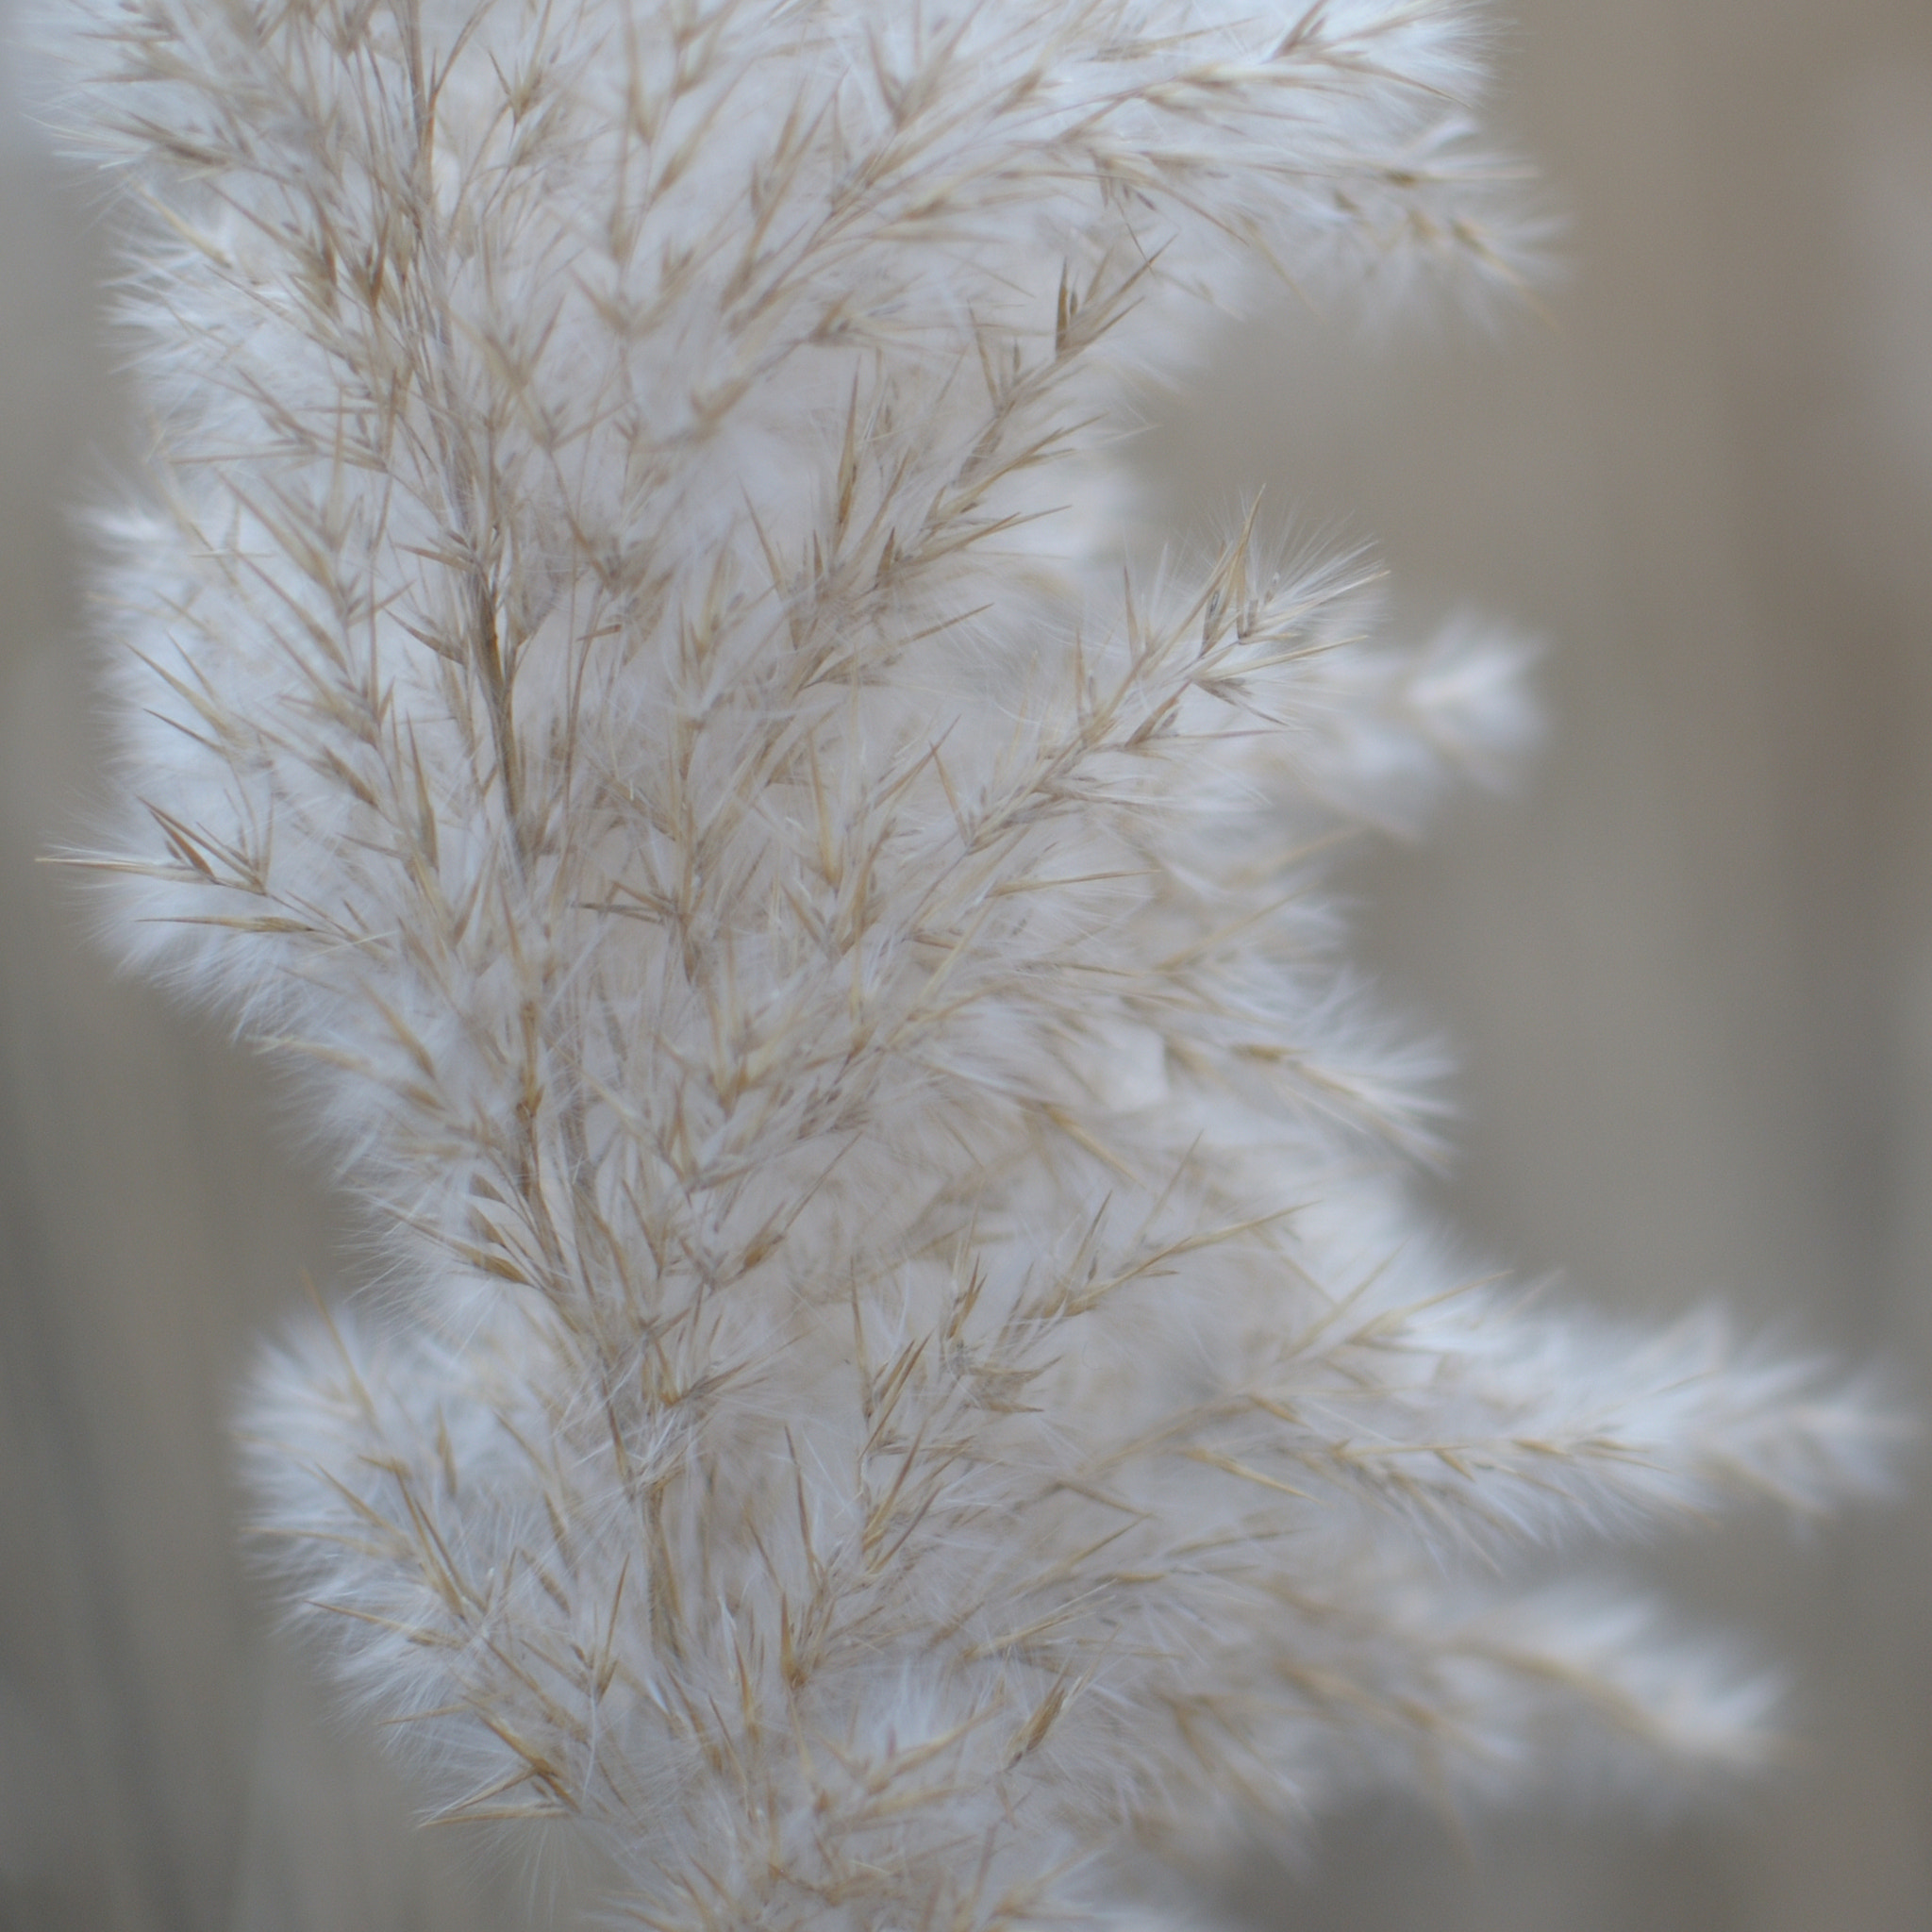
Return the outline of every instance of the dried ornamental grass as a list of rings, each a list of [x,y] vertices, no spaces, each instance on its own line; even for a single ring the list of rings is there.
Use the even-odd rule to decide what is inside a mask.
[[[142,210],[125,291],[157,432],[145,507],[118,518],[112,600],[132,813],[112,873],[119,935],[145,966],[311,1065],[318,1110],[387,1245],[381,1294],[312,1324],[257,1379],[247,1423],[262,1525],[361,1703],[417,1744],[446,1818],[574,1820],[621,1874],[618,1907],[657,1927],[975,1927],[1120,1917],[1136,1852],[1199,1865],[1234,1833],[1374,1784],[1504,1790],[1585,1717],[1596,1757],[1750,1758],[1767,1692],[1622,1597],[1544,1590],[1540,1554],[1752,1490],[1811,1509],[1873,1478],[1874,1434],[1856,1393],[1735,1349],[1716,1324],[1632,1337],[1479,1282],[1403,1199],[1403,1155],[1426,1139],[1421,1072],[1351,993],[1316,861],[1340,827],[1414,819],[1445,775],[1501,757],[1526,728],[1511,644],[1459,632],[1417,654],[1369,644],[1363,573],[1272,561],[1248,534],[1194,575],[1124,572],[1107,464],[1126,375],[1185,358],[1206,297],[1236,302],[1262,265],[1306,284],[1512,286],[1525,244],[1460,108],[1481,79],[1469,9],[1423,0],[67,0],[40,24],[74,65],[68,116]]]

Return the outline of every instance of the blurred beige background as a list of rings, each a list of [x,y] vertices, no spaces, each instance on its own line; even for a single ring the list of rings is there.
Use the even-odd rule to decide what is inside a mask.
[[[1758,1328],[1892,1364],[1903,1388],[1932,1402],[1932,4],[1919,0],[1514,0],[1494,112],[1570,215],[1570,276],[1541,318],[1368,345],[1292,306],[1229,333],[1189,397],[1158,401],[1141,454],[1177,525],[1208,528],[1259,485],[1315,529],[1378,540],[1407,614],[1474,605],[1547,637],[1548,751],[1513,803],[1464,802],[1425,846],[1367,856],[1351,873],[1372,958],[1402,1005],[1441,1027],[1461,1051],[1459,1157],[1433,1189],[1469,1234],[1528,1272],[1650,1317],[1716,1294]],[[44,1932],[491,1932],[550,1923],[566,1888],[553,1872],[475,1871],[468,1840],[411,1831],[409,1796],[274,1636],[236,1554],[224,1407],[255,1342],[331,1263],[330,1209],[305,1179],[262,1070],[102,964],[71,886],[35,856],[84,824],[100,758],[65,511],[133,442],[98,337],[104,249],[82,194],[19,132],[0,142],[0,1927]],[[1382,1811],[1337,1822],[1293,1860],[1261,1849],[1225,1913],[1303,1932],[1907,1932],[1932,1925],[1932,1481],[1923,1464],[1903,1505],[1801,1538],[1744,1523],[1659,1552],[1657,1574],[1680,1599],[1792,1665],[1796,1750],[1777,1774],[1690,1817],[1570,1809],[1467,1827]]]

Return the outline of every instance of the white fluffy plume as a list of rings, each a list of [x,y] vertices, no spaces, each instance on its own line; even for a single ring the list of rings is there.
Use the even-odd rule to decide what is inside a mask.
[[[982,1928],[1108,1912],[1126,1851],[1204,1858],[1229,1827],[1305,1810],[1364,1780],[1507,1786],[1577,1716],[1640,1750],[1748,1757],[1763,1695],[1620,1604],[1534,1588],[1529,1554],[1754,1488],[1813,1507],[1869,1475],[1873,1443],[1855,1403],[1701,1326],[1650,1341],[1569,1320],[1479,1285],[1413,1220],[1393,1170],[1424,1125],[1410,1063],[1352,1000],[1310,856],[1341,825],[1408,819],[1442,774],[1498,757],[1524,729],[1510,647],[1459,632],[1418,657],[1360,645],[1365,587],[1348,570],[1275,567],[1246,536],[1191,580],[1130,581],[1108,532],[1105,451],[1124,370],[1172,363],[1202,292],[1225,297],[1261,264],[1299,279],[1508,285],[1519,247],[1458,108],[1479,79],[1467,9],[1425,0],[66,0],[42,24],[74,65],[68,117],[143,208],[127,292],[158,433],[148,509],[122,518],[115,610],[135,822],[113,855],[122,929],[145,963],[311,1063],[320,1106],[391,1249],[386,1296],[296,1340],[258,1379],[249,1416],[262,1520],[367,1707],[418,1740],[450,1818],[570,1818],[605,1846],[637,1918],[658,1928]]]

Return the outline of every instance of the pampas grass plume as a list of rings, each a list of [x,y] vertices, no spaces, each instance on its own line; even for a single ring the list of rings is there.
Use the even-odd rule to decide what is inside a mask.
[[[314,1108],[385,1247],[380,1291],[312,1321],[260,1371],[246,1419],[260,1526],[358,1700],[414,1747],[446,1820],[561,1820],[603,1847],[624,1912],[664,1932],[1133,1923],[1136,1857],[1205,1867],[1239,1830],[1302,1816],[1364,1785],[1500,1794],[1560,1759],[1748,1761],[1760,1745],[1768,1691],[1617,1594],[1546,1590],[1547,1554],[1756,1491],[1808,1511],[1869,1483],[1880,1456],[1867,1407],[1809,1369],[1751,1355],[1711,1322],[1634,1336],[1486,1284],[1404,1199],[1402,1158],[1429,1141],[1425,1072],[1351,991],[1315,856],[1351,824],[1412,825],[1445,779],[1504,762],[1529,729],[1515,643],[1461,625],[1419,654],[1374,642],[1369,573],[1273,555],[1248,529],[1191,574],[1123,557],[1109,455],[1128,377],[1176,366],[1210,301],[1236,306],[1269,275],[1398,307],[1423,284],[1507,297],[1536,240],[1469,130],[1482,46],[1468,7],[1431,0],[63,0],[39,25],[68,64],[62,116],[138,209],[125,296],[157,435],[145,498],[115,522],[111,610],[132,808],[108,873],[119,937],[143,966],[308,1066]]]

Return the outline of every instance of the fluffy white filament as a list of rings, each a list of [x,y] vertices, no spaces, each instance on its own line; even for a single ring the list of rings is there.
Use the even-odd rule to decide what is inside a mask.
[[[1753,1488],[1811,1507],[1870,1474],[1857,1405],[1704,1327],[1633,1339],[1474,1286],[1401,1200],[1398,1150],[1424,1133],[1415,1073],[1350,998],[1312,858],[1340,825],[1410,818],[1444,773],[1500,755],[1524,728],[1509,647],[1459,632],[1411,657],[1355,641],[1368,608],[1355,574],[1274,564],[1246,537],[1191,580],[1128,581],[1109,542],[1105,447],[1124,370],[1173,363],[1196,304],[1251,275],[1508,283],[1516,246],[1457,108],[1479,77],[1465,8],[1423,0],[67,0],[44,25],[78,64],[84,138],[145,204],[129,294],[158,430],[151,508],[120,527],[128,787],[142,808],[115,869],[125,932],[144,961],[315,1064],[318,1091],[392,1255],[380,1305],[317,1324],[265,1370],[249,1409],[263,1522],[369,1708],[420,1740],[450,1818],[569,1817],[602,1842],[641,1923],[671,1928],[984,1928],[1113,1911],[1128,1849],[1195,1860],[1232,1826],[1303,1810],[1362,1780],[1507,1787],[1578,1716],[1640,1748],[1748,1757],[1764,1696],[1622,1604],[1534,1588],[1526,1553]]]

